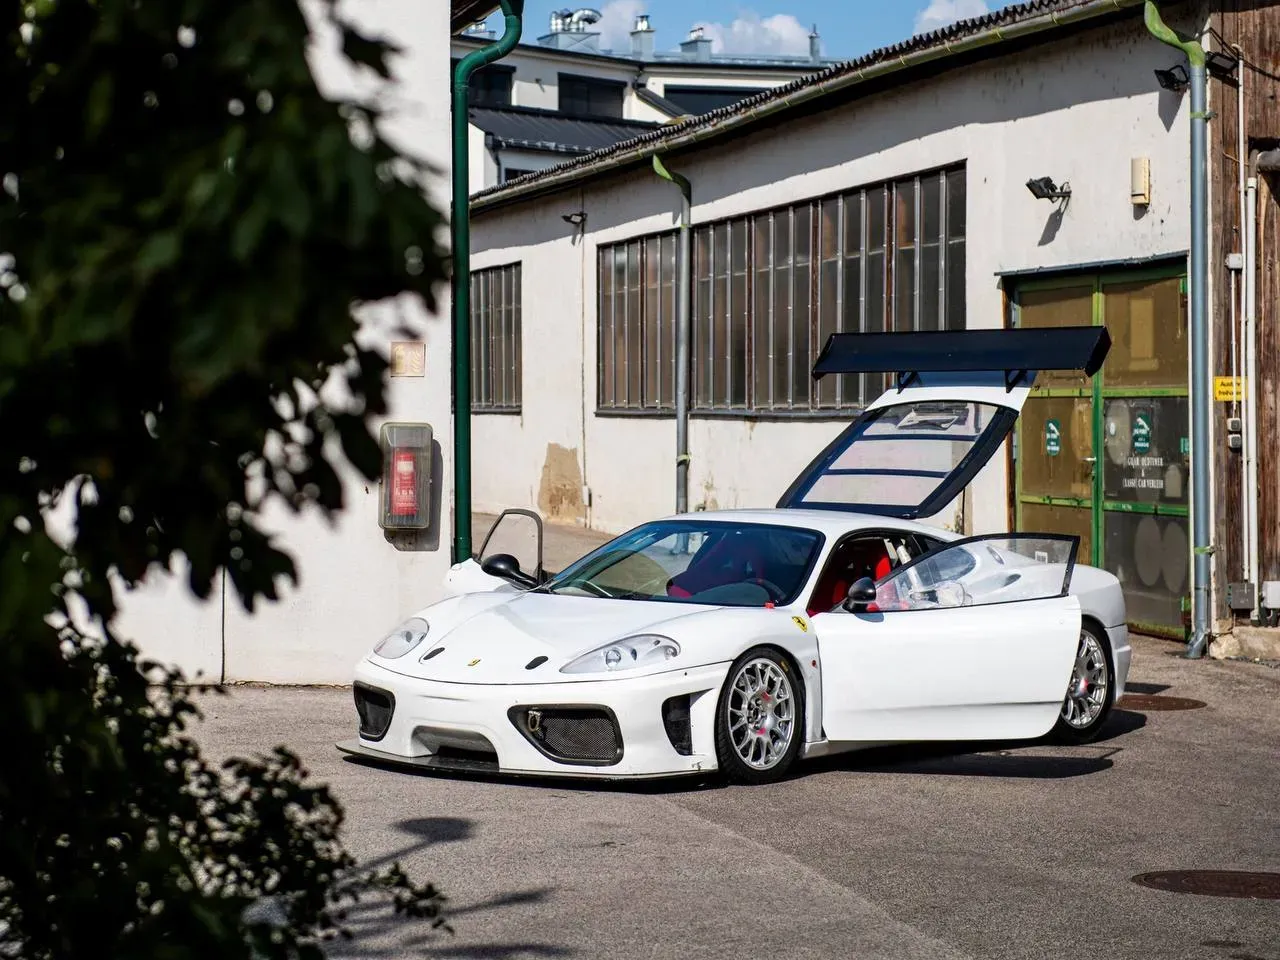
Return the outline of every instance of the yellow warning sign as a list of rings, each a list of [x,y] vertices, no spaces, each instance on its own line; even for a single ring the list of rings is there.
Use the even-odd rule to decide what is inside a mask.
[[[1233,376],[1219,376],[1214,378],[1214,400],[1220,402],[1231,402],[1243,399],[1244,385],[1244,378]]]

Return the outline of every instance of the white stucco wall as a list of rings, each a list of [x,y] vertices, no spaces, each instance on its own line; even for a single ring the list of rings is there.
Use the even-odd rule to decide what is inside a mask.
[[[1151,38],[1137,19],[954,71],[802,120],[670,160],[693,183],[694,223],[735,216],[963,161],[967,164],[967,316],[972,327],[994,327],[1004,323],[997,271],[1055,267],[1181,253],[1189,246],[1187,144],[1188,102],[1156,87],[1152,70],[1168,66],[1169,50]],[[679,198],[673,187],[646,172],[592,181],[550,197],[473,215],[473,266],[523,261],[524,409],[522,416],[475,418],[475,501],[493,507],[526,503],[543,471],[547,444],[577,437],[577,461],[593,498],[586,522],[612,532],[674,510],[675,421],[595,416],[596,246],[674,226]],[[690,506],[769,506],[845,421],[715,420],[691,418]],[[1008,525],[1005,457],[997,455],[973,485],[965,525],[975,532],[1001,531]],[[1036,200],[1023,185],[1028,179],[1046,175],[1071,184],[1074,195],[1060,224],[1054,225],[1052,202]],[[1153,202],[1140,216],[1129,202],[1130,158],[1150,157]],[[584,237],[575,244],[561,215],[582,208],[588,213]],[[953,520],[950,507],[937,522]]]
[[[181,580],[153,573],[139,590],[124,597],[118,629],[138,642],[145,654],[216,679],[309,683],[349,683],[352,666],[369,646],[403,617],[439,598],[450,555],[452,499],[449,300],[446,286],[432,315],[417,300],[401,302],[397,316],[389,305],[368,312],[361,329],[361,340],[385,352],[390,341],[387,320],[402,320],[415,329],[426,344],[426,377],[391,379],[389,391],[390,419],[431,423],[442,459],[434,478],[441,507],[435,549],[403,553],[386,542],[377,521],[378,485],[360,480],[349,470],[345,478],[347,508],[332,528],[313,514],[295,518],[282,509],[268,511],[265,521],[297,563],[301,582],[277,603],[261,603],[250,616],[235,597],[215,597],[201,606],[190,599]],[[350,5],[349,13],[374,33],[390,37],[406,51],[395,62],[398,112],[388,118],[384,132],[399,145],[434,164],[441,172],[433,184],[432,199],[441,209],[448,210],[450,157],[449,44],[449,5],[403,0],[381,0],[377,5]],[[323,89],[330,94],[349,88],[355,81],[344,72],[333,37],[325,37],[313,52],[313,68]]]

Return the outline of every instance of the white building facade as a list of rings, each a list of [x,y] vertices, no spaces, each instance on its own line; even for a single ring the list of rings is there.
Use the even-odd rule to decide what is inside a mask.
[[[934,523],[977,534],[1026,527],[1082,534],[1081,558],[1121,573],[1136,620],[1174,629],[1188,584],[1186,259],[1190,241],[1187,95],[1161,88],[1154,75],[1176,57],[1144,29],[1141,4],[1091,4],[1075,0],[986,17],[794,84],[785,93],[806,103],[749,126],[743,116],[767,108],[769,95],[479,194],[472,215],[475,504],[482,511],[535,503],[548,518],[615,533],[675,510],[676,428],[673,409],[674,277],[680,193],[651,169],[652,154],[691,182],[693,304],[688,496],[691,509],[772,506],[801,469],[879,392],[878,384],[812,382],[809,370],[828,335],[839,330],[919,330],[1106,322],[1115,342],[1100,394],[1088,382],[1052,383],[1029,403],[1016,439]],[[1167,20],[1195,36],[1206,18],[1199,4],[1165,4]],[[1154,456],[1133,458],[1133,416],[1157,420]],[[1069,200],[1036,198],[1026,184],[1043,177],[1070,188]],[[1149,197],[1133,197],[1135,171],[1149,171]],[[1123,417],[1124,445],[1106,433]],[[975,54],[948,56],[973,38]],[[1050,421],[1063,439],[1045,447]]]
[[[451,354],[450,296],[447,286],[440,290],[435,314],[416,299],[381,306],[362,317],[360,339],[389,355],[393,341],[407,342],[391,328],[401,322],[413,330],[409,354],[420,350],[424,363],[389,381],[387,420],[430,425],[434,434],[431,474],[431,526],[410,543],[392,544],[379,523],[380,485],[345,470],[345,507],[332,526],[312,512],[297,516],[282,507],[265,516],[265,526],[295,559],[300,581],[295,589],[282,584],[279,602],[260,601],[252,613],[245,611],[224,573],[221,586],[205,604],[193,601],[185,583],[186,570],[176,562],[168,578],[153,570],[139,589],[122,597],[116,632],[138,644],[146,657],[178,665],[191,677],[214,682],[349,683],[354,665],[381,636],[412,611],[441,598],[450,555],[452,531]],[[439,172],[430,195],[437,208],[448,211],[450,196],[450,79],[446,51],[452,31],[449,4],[388,0],[371,9],[346,11],[371,33],[392,39],[405,53],[393,59],[398,108],[386,117],[383,133],[397,146],[433,163]],[[340,55],[337,37],[318,34],[310,59],[322,92],[332,97],[357,92],[360,81]]]
[[[834,63],[820,55],[820,38],[814,29],[808,56],[737,56],[712,53],[712,41],[696,27],[676,52],[655,50],[654,30],[647,15],[636,16],[628,47],[618,50],[601,48],[601,35],[592,28],[599,13],[585,8],[569,16],[553,12],[548,33],[539,35],[535,24],[524,23],[521,43],[500,61],[480,69],[470,80],[470,187],[472,194],[643,133],[680,117],[702,113],[803,77]],[[497,33],[482,23],[452,39],[453,63],[495,41]]]

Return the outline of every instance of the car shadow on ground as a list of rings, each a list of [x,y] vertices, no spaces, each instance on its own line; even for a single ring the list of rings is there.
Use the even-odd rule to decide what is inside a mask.
[[[792,775],[796,779],[827,772],[851,772],[1029,779],[1066,779],[1099,773],[1114,766],[1113,756],[1124,749],[1114,742],[1146,726],[1146,716],[1140,712],[1116,708],[1111,714],[1098,737],[1088,744],[1074,745],[1057,743],[1045,738],[1034,740],[921,743],[889,745],[818,758],[798,766]]]
[[[1138,711],[1115,708],[1097,739],[1085,745],[1062,745],[1045,740],[920,743],[880,746],[798,762],[786,780],[800,780],[823,773],[851,772],[1035,779],[1066,779],[1098,773],[1113,766],[1112,757],[1123,748],[1114,742],[1146,726],[1146,715]],[[728,787],[719,773],[699,773],[660,779],[634,780],[573,779],[392,766],[349,754],[343,761],[389,771],[399,775],[486,782],[528,789],[665,795]]]

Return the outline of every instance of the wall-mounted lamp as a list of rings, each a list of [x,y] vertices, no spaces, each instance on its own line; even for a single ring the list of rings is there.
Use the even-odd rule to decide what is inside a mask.
[[[1049,177],[1041,177],[1028,180],[1026,186],[1033,196],[1039,199],[1068,199],[1071,195],[1071,189],[1069,183],[1065,183],[1060,187]]]
[[[566,222],[579,227],[586,221],[586,214],[583,210],[569,214],[562,215],[562,219]]]
[[[1216,51],[1206,53],[1206,67],[1210,74],[1224,78],[1232,78],[1240,61],[1235,57]]]
[[[1181,92],[1189,86],[1189,75],[1185,67],[1180,63],[1167,70],[1155,70],[1154,73],[1161,88],[1175,92]]]

